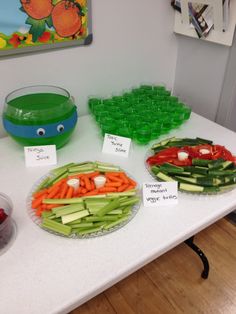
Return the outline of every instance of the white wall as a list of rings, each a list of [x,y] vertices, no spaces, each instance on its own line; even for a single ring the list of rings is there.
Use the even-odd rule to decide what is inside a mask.
[[[233,44],[231,48],[230,47],[230,52],[226,69],[222,91],[216,119],[216,122],[236,132],[236,32],[234,35]]]
[[[178,54],[174,86],[174,93],[184,100],[188,104],[192,107],[193,111],[211,120],[215,121],[219,103],[222,88],[224,80],[224,76],[227,64],[230,48],[230,47],[208,42],[204,40],[194,39],[186,36],[178,35],[177,42],[178,40]]]
[[[98,94],[103,96],[129,88],[142,82],[151,82],[155,83],[164,82],[169,88],[173,88],[177,51],[176,39],[173,33],[174,13],[169,1],[157,0],[93,0],[92,5],[92,15],[94,40],[90,46],[82,46],[74,48],[69,48],[34,54],[20,55],[16,57],[0,58],[1,83],[0,92],[0,106],[3,106],[5,96],[14,89],[29,85],[42,84],[48,84],[60,86],[66,88],[75,98],[81,114],[87,114],[87,107],[86,103],[88,95]]]

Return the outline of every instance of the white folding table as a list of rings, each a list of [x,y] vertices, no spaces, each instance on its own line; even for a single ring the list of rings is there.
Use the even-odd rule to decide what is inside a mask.
[[[0,139],[0,191],[9,195],[14,204],[13,218],[17,226],[17,236],[11,246],[4,254],[0,255],[0,314],[18,313],[31,314],[50,314],[67,313],[166,252],[226,215],[236,209],[236,189],[219,195],[196,195],[184,193],[179,193],[179,201],[177,205],[162,206],[146,208],[141,206],[136,216],[126,225],[115,232],[99,237],[87,239],[70,239],[54,235],[42,229],[31,220],[26,209],[26,199],[34,183],[54,166],[25,168],[23,148],[8,137]],[[70,142],[57,152],[58,166],[71,162],[96,161],[111,162],[120,166],[134,177],[141,186],[143,182],[150,182],[154,180],[146,170],[144,162],[147,151],[151,144],[144,146],[133,144],[128,158],[120,157],[102,153],[103,138],[101,137],[99,129],[91,116],[87,115],[79,118],[77,127]],[[184,125],[161,138],[173,136],[182,137],[200,137],[210,139],[216,143],[226,146],[232,153],[236,154],[236,134],[192,112],[191,118]]]

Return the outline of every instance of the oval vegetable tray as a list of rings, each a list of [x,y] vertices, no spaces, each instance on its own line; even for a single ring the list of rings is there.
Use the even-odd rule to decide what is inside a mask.
[[[56,235],[72,238],[91,238],[108,234],[119,229],[129,222],[136,214],[140,206],[140,193],[137,184],[133,178],[119,167],[111,164],[99,162],[88,162],[81,163],[71,163],[53,170],[38,180],[31,190],[27,199],[27,206],[28,212],[33,222],[45,230]],[[99,180],[94,179],[102,176],[106,181],[104,186],[95,186]]]
[[[232,155],[232,153],[223,146],[214,144],[210,140],[199,138],[179,138],[173,137],[164,140],[158,143],[153,144],[146,157],[146,166],[151,175],[158,181],[178,181],[178,191],[201,194],[216,194],[229,191],[236,187],[236,157]]]

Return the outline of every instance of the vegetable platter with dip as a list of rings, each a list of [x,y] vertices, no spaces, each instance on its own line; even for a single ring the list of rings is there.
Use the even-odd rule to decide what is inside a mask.
[[[136,181],[128,174],[118,166],[112,164],[100,162],[88,162],[81,163],[71,163],[55,169],[38,181],[33,188],[28,198],[28,211],[33,221],[42,228],[52,233],[72,238],[76,238],[93,237],[103,235],[119,229],[131,220],[136,214],[138,210],[140,202],[139,190]]]
[[[180,138],[172,137],[152,145],[150,154],[146,160],[146,164],[149,171],[153,177],[160,181],[177,181],[179,190],[195,193],[209,194],[214,193],[225,192],[236,187],[236,157],[228,150],[224,146],[215,144],[210,140],[199,138]]]

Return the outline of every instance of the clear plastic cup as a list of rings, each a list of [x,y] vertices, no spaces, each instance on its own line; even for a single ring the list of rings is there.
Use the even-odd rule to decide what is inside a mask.
[[[0,219],[0,255],[4,252],[6,251],[13,239],[15,234],[15,227],[14,223],[12,219],[12,214],[13,206],[12,202],[8,196],[3,193],[0,193],[0,208],[1,212]],[[3,217],[4,214],[4,219]]]
[[[147,144],[151,139],[151,125],[149,124],[144,123],[140,123],[138,124],[137,124],[135,129],[134,136],[136,142],[140,144]]]
[[[121,126],[117,128],[116,133],[118,135],[123,137],[132,138],[132,129],[128,126]]]
[[[93,112],[93,108],[97,105],[102,103],[102,99],[100,97],[94,96],[89,96],[88,100],[88,104],[89,108],[91,111],[92,112]]]
[[[105,135],[105,133],[112,134],[117,134],[117,129],[118,127],[116,123],[112,122],[105,122],[107,123],[103,123],[101,126],[102,135]]]

